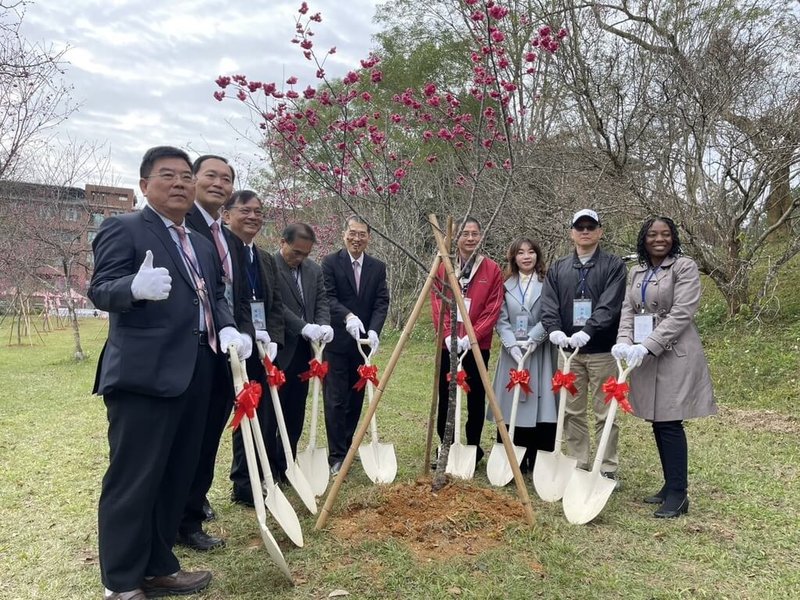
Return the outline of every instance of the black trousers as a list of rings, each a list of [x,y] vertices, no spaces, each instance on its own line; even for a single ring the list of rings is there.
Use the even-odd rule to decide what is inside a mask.
[[[668,494],[685,495],[688,488],[688,447],[683,421],[675,421],[653,422],[652,427],[662,466],[665,483],[665,488]]]
[[[200,455],[179,529],[180,533],[185,535],[201,530],[204,517],[203,506],[213,481],[216,459],[221,437],[231,413],[235,394],[226,354],[219,353],[213,366],[208,414],[202,440]]]
[[[471,351],[465,356],[462,365],[464,370],[467,374],[467,383],[471,389],[467,396],[467,418],[465,427],[467,445],[474,445],[478,447],[477,460],[480,460],[483,454],[480,444],[485,415],[485,390],[473,355]],[[448,403],[448,385],[447,376],[450,365],[450,353],[448,349],[442,349],[441,366],[439,381],[439,395],[437,419],[437,430],[440,440],[444,441],[444,434],[447,417]],[[488,365],[490,350],[480,350],[484,363]]]
[[[325,352],[325,359],[329,364],[329,371],[323,383],[326,428],[329,451],[329,465],[343,461],[352,443],[353,436],[359,421],[364,400],[365,388],[358,392],[353,387],[359,379],[357,367],[365,362],[353,345],[352,351],[343,353]]]
[[[108,419],[109,465],[102,482],[98,513],[98,535],[101,576],[104,586],[113,591],[127,591],[139,587],[144,576],[161,576],[176,572],[181,567],[172,550],[198,461],[210,398],[211,378],[217,358],[208,346],[200,346],[192,379],[186,391],[178,397],[166,398],[119,391],[104,396]]]
[[[531,472],[535,465],[536,455],[539,450],[550,452],[554,451],[556,428],[556,423],[537,423],[536,427],[515,427],[513,442],[514,445],[526,448],[525,454],[520,465],[521,470],[525,473]],[[499,431],[496,436],[497,443],[502,443]],[[505,428],[508,430],[508,423]]]

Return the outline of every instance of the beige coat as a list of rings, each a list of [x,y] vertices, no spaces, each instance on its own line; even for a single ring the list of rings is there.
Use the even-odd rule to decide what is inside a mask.
[[[696,263],[688,257],[667,257],[651,280],[652,272],[642,265],[634,266],[630,271],[617,339],[618,343],[634,343],[634,314],[655,314],[654,331],[642,342],[650,352],[639,367],[633,370],[630,377],[630,399],[635,415],[650,421],[668,421],[689,419],[717,413],[706,357],[703,351],[698,331],[693,319],[699,305],[701,290],[699,273]],[[647,281],[644,305],[642,301],[642,285]]]

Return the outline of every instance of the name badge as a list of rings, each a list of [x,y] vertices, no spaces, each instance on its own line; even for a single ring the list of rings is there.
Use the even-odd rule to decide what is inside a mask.
[[[469,298],[464,298],[464,302],[467,310],[468,315],[469,314],[471,306],[471,299]],[[463,322],[464,320],[459,308],[457,315],[457,322]]]
[[[519,340],[523,339],[527,339],[529,326],[528,325],[528,315],[518,315],[515,319],[514,332],[515,338]]]
[[[223,277],[223,281],[225,286],[224,293],[224,297],[229,307],[232,312],[234,307],[233,292],[233,288],[231,280],[227,277]]]
[[[639,344],[643,342],[653,331],[654,327],[654,315],[650,314],[638,314],[634,316],[634,343]]]
[[[255,329],[260,330],[266,330],[266,321],[265,306],[263,301],[257,301],[253,300],[250,302],[251,316],[252,323]]]
[[[573,326],[579,327],[583,327],[591,316],[592,312],[592,299],[574,299],[573,304]]]

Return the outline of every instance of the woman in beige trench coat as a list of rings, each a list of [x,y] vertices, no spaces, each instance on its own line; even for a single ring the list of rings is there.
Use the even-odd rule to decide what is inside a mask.
[[[700,300],[701,286],[698,268],[692,259],[682,256],[677,229],[672,220],[666,217],[656,217],[646,221],[639,232],[637,250],[640,264],[631,269],[616,343],[611,354],[639,367],[632,371],[630,381],[630,401],[635,415],[651,422],[665,481],[661,490],[652,496],[645,498],[645,502],[662,505],[653,515],[662,518],[676,517],[688,512],[688,450],[683,420],[711,415],[717,412],[708,367],[694,319]]]

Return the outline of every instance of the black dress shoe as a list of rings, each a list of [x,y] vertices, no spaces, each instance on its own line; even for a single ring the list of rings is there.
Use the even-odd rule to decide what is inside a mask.
[[[243,505],[252,508],[255,506],[253,499],[252,492],[249,490],[243,490],[234,488],[231,493],[231,501],[236,504]]]
[[[201,530],[187,534],[183,534],[179,533],[176,540],[177,544],[199,551],[208,551],[225,546],[225,540],[207,534]]]
[[[689,506],[689,500],[687,495],[668,495],[660,508],[653,513],[656,518],[675,518],[688,512]]]
[[[337,475],[340,471],[342,467],[343,463],[343,461],[337,461],[331,466],[330,471],[331,475]]]
[[[210,584],[212,577],[211,571],[202,571],[190,572],[181,570],[172,575],[161,576],[143,580],[141,587],[147,598],[153,598],[176,595],[188,595],[196,593],[206,588]]]
[[[202,509],[204,514],[204,521],[211,521],[216,520],[216,514],[214,510],[209,503],[208,499],[205,499],[203,503]]]
[[[643,499],[644,503],[651,504],[662,504],[666,496],[666,486],[662,486],[662,488],[656,493]]]

